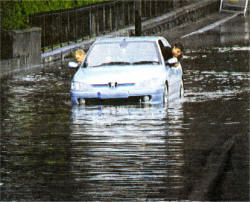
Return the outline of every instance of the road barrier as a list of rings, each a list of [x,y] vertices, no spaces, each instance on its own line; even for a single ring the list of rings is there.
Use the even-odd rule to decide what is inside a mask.
[[[135,12],[137,10],[142,18],[142,21],[155,17],[160,16],[167,13],[175,8],[179,8],[191,2],[193,0],[116,0],[111,0],[113,1],[104,2],[76,8],[60,10],[49,12],[35,14],[30,16],[29,21],[32,27],[42,27],[42,39],[41,37],[42,52],[44,52],[48,49],[53,50],[53,49],[88,39],[115,31],[130,25],[134,24]]]

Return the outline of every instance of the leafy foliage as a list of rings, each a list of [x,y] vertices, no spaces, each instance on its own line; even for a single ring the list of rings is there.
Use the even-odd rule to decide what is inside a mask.
[[[0,12],[1,20],[0,29],[2,30],[6,30],[21,29],[28,28],[29,19],[29,15],[36,13],[45,12],[54,10],[58,10],[62,9],[71,8],[79,6],[98,2],[106,1],[108,0],[69,0],[65,1],[59,0],[45,0],[41,1],[21,0],[4,1],[0,0]]]

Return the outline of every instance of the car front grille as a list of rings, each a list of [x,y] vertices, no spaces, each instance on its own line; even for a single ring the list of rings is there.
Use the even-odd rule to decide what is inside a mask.
[[[92,87],[107,87],[111,88],[122,87],[128,87],[133,86],[136,84],[134,83],[120,83],[114,82],[110,82],[106,84],[91,84]]]
[[[102,104],[107,105],[111,104],[114,105],[127,104],[125,105],[130,104],[134,104],[138,103],[143,100],[143,96],[130,96],[132,97],[124,98],[118,98],[106,99],[90,98],[88,98],[84,99],[86,100],[86,104],[91,105],[95,105]]]

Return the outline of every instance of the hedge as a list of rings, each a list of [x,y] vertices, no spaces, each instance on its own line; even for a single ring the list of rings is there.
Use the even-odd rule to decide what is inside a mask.
[[[63,9],[76,7],[87,4],[105,1],[108,1],[106,0],[69,0],[65,1],[59,0],[45,0],[41,1],[21,0],[3,1],[1,0],[0,5],[0,13],[1,19],[0,30],[4,30],[23,29],[28,28],[29,19],[29,15],[36,13],[44,12]]]

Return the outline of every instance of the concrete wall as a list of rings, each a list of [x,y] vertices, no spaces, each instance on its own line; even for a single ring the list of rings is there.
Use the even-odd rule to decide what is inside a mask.
[[[5,55],[0,61],[0,78],[1,78],[9,74],[28,69],[32,68],[39,67],[41,62],[41,28],[30,28],[32,29],[20,30],[14,30],[8,33],[8,37],[1,40],[1,46],[6,48],[1,51],[8,51]]]

